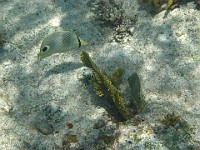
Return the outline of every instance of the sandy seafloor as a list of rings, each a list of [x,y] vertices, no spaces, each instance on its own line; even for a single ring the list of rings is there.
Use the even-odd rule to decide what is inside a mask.
[[[197,149],[200,142],[200,11],[195,8],[195,4],[191,2],[174,9],[164,18],[165,11],[152,15],[134,0],[127,0],[122,4],[125,11],[125,17],[135,20],[129,26],[131,34],[124,38],[121,43],[114,41],[115,27],[103,26],[96,18],[94,0],[33,0],[29,1],[23,0],[0,0],[0,32],[6,43],[0,47],[0,150],[38,150],[69,149],[98,150],[102,149],[123,150],[141,150],[158,149],[162,150],[175,149]],[[75,31],[79,36],[88,41],[89,45],[83,48],[87,51],[95,63],[109,74],[119,67],[125,68],[125,73],[123,77],[121,88],[123,90],[127,88],[127,78],[136,70],[141,78],[143,93],[148,104],[143,112],[139,113],[137,117],[122,123],[112,121],[104,106],[99,105],[99,101],[104,101],[105,99],[97,97],[89,81],[92,76],[91,70],[83,66],[80,61],[80,53],[82,49],[76,50],[63,54],[55,54],[38,63],[37,58],[41,43],[45,36],[59,29]],[[164,132],[160,121],[166,114],[174,112],[187,121],[195,129],[190,137],[182,135],[173,135],[177,131],[171,128]],[[143,118],[139,123],[135,123],[137,118]]]

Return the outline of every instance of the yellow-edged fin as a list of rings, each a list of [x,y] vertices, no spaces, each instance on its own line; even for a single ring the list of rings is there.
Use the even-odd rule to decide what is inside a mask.
[[[81,45],[85,46],[88,45],[88,42],[87,42],[81,38],[79,36],[79,39],[81,43]]]

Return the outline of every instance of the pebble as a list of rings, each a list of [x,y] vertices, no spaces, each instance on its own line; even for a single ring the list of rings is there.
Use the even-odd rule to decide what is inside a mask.
[[[36,122],[34,125],[34,126],[36,129],[38,131],[44,135],[48,135],[53,133],[54,131],[54,129],[52,125],[47,123],[48,122],[45,121],[41,122]]]

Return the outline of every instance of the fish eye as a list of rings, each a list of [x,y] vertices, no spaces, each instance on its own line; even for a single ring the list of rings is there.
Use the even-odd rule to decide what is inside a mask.
[[[46,52],[49,48],[49,46],[44,46],[44,49],[43,47],[42,52]]]

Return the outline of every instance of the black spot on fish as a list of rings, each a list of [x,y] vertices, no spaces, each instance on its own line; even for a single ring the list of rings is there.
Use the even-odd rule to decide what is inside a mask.
[[[81,42],[78,36],[77,35],[78,43],[79,48],[81,46]]]
[[[48,47],[46,46],[41,50],[44,52],[46,52],[48,49]]]

